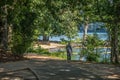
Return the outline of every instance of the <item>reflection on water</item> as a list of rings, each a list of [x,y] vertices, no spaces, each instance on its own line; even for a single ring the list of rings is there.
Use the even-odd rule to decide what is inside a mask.
[[[110,48],[100,48],[97,50],[99,55],[100,55],[99,60],[100,61],[105,61],[105,59],[108,63],[110,60]],[[84,56],[82,56],[81,50],[83,49],[80,48],[73,48],[73,51],[72,60],[79,60],[86,61],[86,57]]]
[[[100,54],[99,61],[102,62],[100,61],[105,61],[105,59],[108,63],[110,60],[110,48],[98,48],[97,52],[98,50],[98,54]],[[72,60],[77,60],[86,61],[86,57],[82,55],[81,50],[83,49],[81,48],[73,48]],[[61,48],[59,49],[51,49],[48,51],[53,52],[58,52],[56,51],[60,52],[59,51],[65,52],[66,51],[65,48]]]

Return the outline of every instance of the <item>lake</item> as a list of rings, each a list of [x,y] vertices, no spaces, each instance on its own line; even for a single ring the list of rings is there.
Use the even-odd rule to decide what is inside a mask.
[[[101,56],[97,59],[101,62],[107,60],[107,62],[110,62],[110,48],[98,48],[97,50],[99,55]],[[82,56],[81,50],[83,49],[81,48],[76,48],[74,47],[73,49],[72,60],[77,60],[86,61],[86,56]],[[51,52],[55,52],[59,51],[64,52],[66,53],[66,49],[64,48],[59,48],[57,49],[56,48],[48,50]]]
[[[110,58],[110,48],[99,48],[98,51],[100,52],[100,56],[99,60],[102,61],[105,59],[107,59],[109,62]],[[79,48],[73,48],[73,51],[72,60],[79,60],[86,61],[86,57],[85,56],[81,56],[81,49]],[[51,41],[61,41],[61,39],[69,40],[68,39],[66,36],[62,35],[63,36],[53,36],[48,39]],[[104,33],[96,33],[98,36],[100,40],[107,40],[108,39],[108,35],[105,31]],[[78,33],[78,36],[77,37],[82,39],[83,35],[83,33]],[[50,50],[53,51],[57,51],[60,50],[58,51],[62,50],[61,51],[65,51],[64,47],[63,50],[62,48],[60,49],[57,50],[57,49]],[[88,33],[88,35],[93,35],[92,31],[91,33]],[[42,40],[42,36],[40,36],[39,39]],[[73,39],[75,39],[74,37]]]
[[[51,41],[61,41],[61,39],[67,40],[69,39],[65,36],[63,35],[59,36],[50,36],[49,39]],[[100,40],[107,40],[108,39],[108,35],[105,31],[104,33],[96,33],[98,36]],[[84,33],[79,33],[77,34],[79,35],[72,39],[74,40],[76,38],[81,38],[82,40],[83,34]],[[40,35],[38,39],[41,40],[44,38],[41,36]],[[92,31],[91,33],[88,33],[88,35],[93,35]]]

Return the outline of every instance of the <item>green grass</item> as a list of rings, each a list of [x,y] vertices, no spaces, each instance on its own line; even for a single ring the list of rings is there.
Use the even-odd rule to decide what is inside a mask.
[[[56,57],[64,59],[66,59],[66,53],[62,51],[54,52],[49,52],[48,50],[44,49],[43,49],[40,47],[36,48],[29,48],[27,51],[27,53],[35,53],[39,55],[43,55],[48,56]]]

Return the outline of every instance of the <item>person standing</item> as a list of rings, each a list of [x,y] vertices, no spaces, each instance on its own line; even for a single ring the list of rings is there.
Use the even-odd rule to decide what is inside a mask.
[[[71,60],[72,50],[72,48],[70,42],[68,42],[68,44],[66,46],[67,58],[67,60]]]

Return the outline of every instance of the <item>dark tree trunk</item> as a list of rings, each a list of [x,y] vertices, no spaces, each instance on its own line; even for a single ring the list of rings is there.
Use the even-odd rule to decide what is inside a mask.
[[[49,36],[45,35],[43,35],[43,43],[45,44],[49,44]]]
[[[111,62],[114,63],[119,63],[118,56],[119,52],[118,39],[118,26],[114,26],[114,28],[112,25],[111,36]]]
[[[1,49],[2,37],[2,25],[3,27],[1,17],[0,19],[0,47]]]
[[[6,56],[8,48],[8,32],[7,21],[7,9],[6,6],[3,10],[6,15],[5,17],[2,17],[1,15],[0,20],[0,59],[2,60],[3,57]]]
[[[115,56],[115,63],[119,63],[118,57],[119,51],[119,47],[118,43],[119,45],[118,40],[118,26],[115,26],[115,31],[114,29],[115,33],[115,43],[114,41],[115,47],[115,54],[114,52]]]
[[[45,41],[45,42],[49,41],[49,37],[47,35],[43,35],[43,41]]]
[[[4,27],[3,28],[2,41],[4,51],[6,52],[8,48],[8,30],[7,19],[7,6],[4,7],[4,12],[6,15],[3,19],[3,22],[4,26],[3,24]]]

